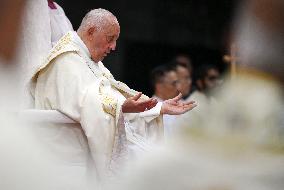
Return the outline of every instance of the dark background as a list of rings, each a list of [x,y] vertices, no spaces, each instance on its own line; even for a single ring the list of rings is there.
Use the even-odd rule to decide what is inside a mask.
[[[230,36],[230,30],[231,24],[237,4],[237,0],[145,0],[141,1],[129,0],[83,0],[79,1],[61,0],[55,1],[62,6],[67,16],[71,21],[76,31],[85,14],[90,10],[96,8],[103,8],[109,10],[118,18],[121,28],[121,33],[117,45],[117,49],[103,61],[116,78],[124,82],[134,89],[145,93],[152,96],[149,81],[149,74],[152,68],[158,65],[166,63],[177,54],[184,53],[190,55],[194,68],[206,63],[215,64],[224,72],[227,68],[227,64],[223,62],[222,58],[226,51]]]

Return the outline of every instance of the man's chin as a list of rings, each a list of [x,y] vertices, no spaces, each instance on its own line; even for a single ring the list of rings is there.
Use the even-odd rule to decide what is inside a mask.
[[[97,59],[93,58],[92,59],[93,61],[97,63],[103,60],[105,58],[103,57]]]

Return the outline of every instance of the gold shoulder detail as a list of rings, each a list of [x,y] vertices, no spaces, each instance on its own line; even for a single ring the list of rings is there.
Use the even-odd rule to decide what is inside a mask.
[[[47,61],[51,61],[53,58],[55,56],[67,45],[71,43],[72,39],[71,33],[68,32],[65,36],[62,37],[52,49],[47,58]]]
[[[110,114],[115,117],[116,115],[117,103],[116,99],[111,96],[107,94],[101,94],[103,108],[105,112]]]
[[[34,75],[32,80],[34,80],[36,79],[39,72],[52,62],[53,59],[62,54],[68,52],[78,52],[79,50],[74,44],[73,46],[72,39],[72,34],[73,33],[69,32],[67,34],[62,37],[52,49],[42,65],[38,68]]]

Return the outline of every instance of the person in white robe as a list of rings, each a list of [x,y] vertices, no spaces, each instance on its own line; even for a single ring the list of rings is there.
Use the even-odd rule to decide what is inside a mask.
[[[22,91],[22,107],[25,109],[29,109],[34,108],[34,101],[30,94],[28,85],[30,80],[32,76],[44,61],[49,52],[58,40],[65,34],[69,31],[74,31],[71,23],[65,14],[63,9],[56,3],[50,0],[29,0],[26,4],[21,25],[22,29],[18,50],[17,61],[20,66],[20,71]]]
[[[179,84],[177,73],[175,69],[172,65],[161,65],[154,68],[151,73],[151,79],[152,87],[154,91],[154,95],[151,97],[158,100],[158,102],[163,102],[164,100],[172,98],[176,96],[179,92],[178,88]],[[164,133],[166,139],[169,139],[173,134],[175,130],[175,124],[176,116],[174,115],[165,115],[167,114],[163,115]]]
[[[73,27],[70,21],[67,17],[62,7],[52,0],[48,0],[49,14],[50,21],[51,35],[51,42],[53,47],[59,39],[69,31],[73,31]]]
[[[0,124],[0,169],[0,190],[61,190],[66,189],[70,190],[71,188],[66,187],[66,183],[71,185],[72,181],[61,181],[62,178],[57,176],[57,169],[61,170],[53,161],[34,135],[31,127],[32,123],[27,123],[23,120],[19,119],[18,115],[16,114],[19,108],[19,100],[22,98],[19,92],[19,75],[18,66],[15,60],[15,58],[19,52],[17,50],[19,38],[22,32],[20,28],[21,22],[23,18],[23,13],[28,1],[22,0],[0,0],[0,41],[2,45],[0,49]],[[75,189],[86,189],[83,183],[79,186],[73,188]]]
[[[69,32],[63,37],[59,41],[52,50],[45,62],[34,75],[32,81],[32,92],[35,98],[36,109],[57,110],[71,118],[78,123],[69,125],[63,124],[58,124],[43,126],[39,129],[39,135],[41,139],[53,153],[55,159],[70,166],[70,173],[76,172],[75,176],[83,176],[87,173],[93,173],[93,180],[99,183],[107,179],[120,169],[128,159],[133,159],[130,155],[134,152],[147,150],[155,143],[163,139],[163,130],[161,114],[182,114],[195,107],[194,102],[180,103],[181,95],[158,104],[157,100],[151,99],[131,89],[121,82],[115,80],[111,74],[101,61],[111,50],[115,50],[116,43],[120,30],[119,24],[115,16],[107,10],[101,9],[96,9],[91,11],[85,16],[77,33]],[[74,166],[80,167],[79,171],[71,170]],[[69,174],[69,179],[74,180]]]

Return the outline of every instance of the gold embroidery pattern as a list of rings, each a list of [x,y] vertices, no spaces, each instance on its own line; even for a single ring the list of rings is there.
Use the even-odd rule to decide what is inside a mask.
[[[109,94],[102,93],[102,87],[104,86],[101,86],[99,90],[99,92],[102,102],[103,108],[106,113],[108,113],[114,117],[116,116],[117,103],[117,99],[114,98],[114,97]]]
[[[51,51],[47,59],[49,61],[55,57],[53,56],[57,56],[58,55],[58,51],[59,53],[63,48],[64,47],[72,41],[72,38],[71,33],[68,33],[60,39]]]
[[[104,94],[103,96],[102,94],[102,102],[104,111],[110,114],[115,117],[116,113],[117,104],[116,100],[112,97]]]
[[[71,45],[72,39],[72,33],[68,32],[65,36],[62,37],[52,49],[49,53],[47,58],[45,60],[44,64],[39,67],[32,78],[32,81],[34,81],[37,79],[39,72],[43,69],[56,57],[61,54],[65,52],[78,52],[78,50],[77,48],[73,46],[69,46],[70,43]]]

